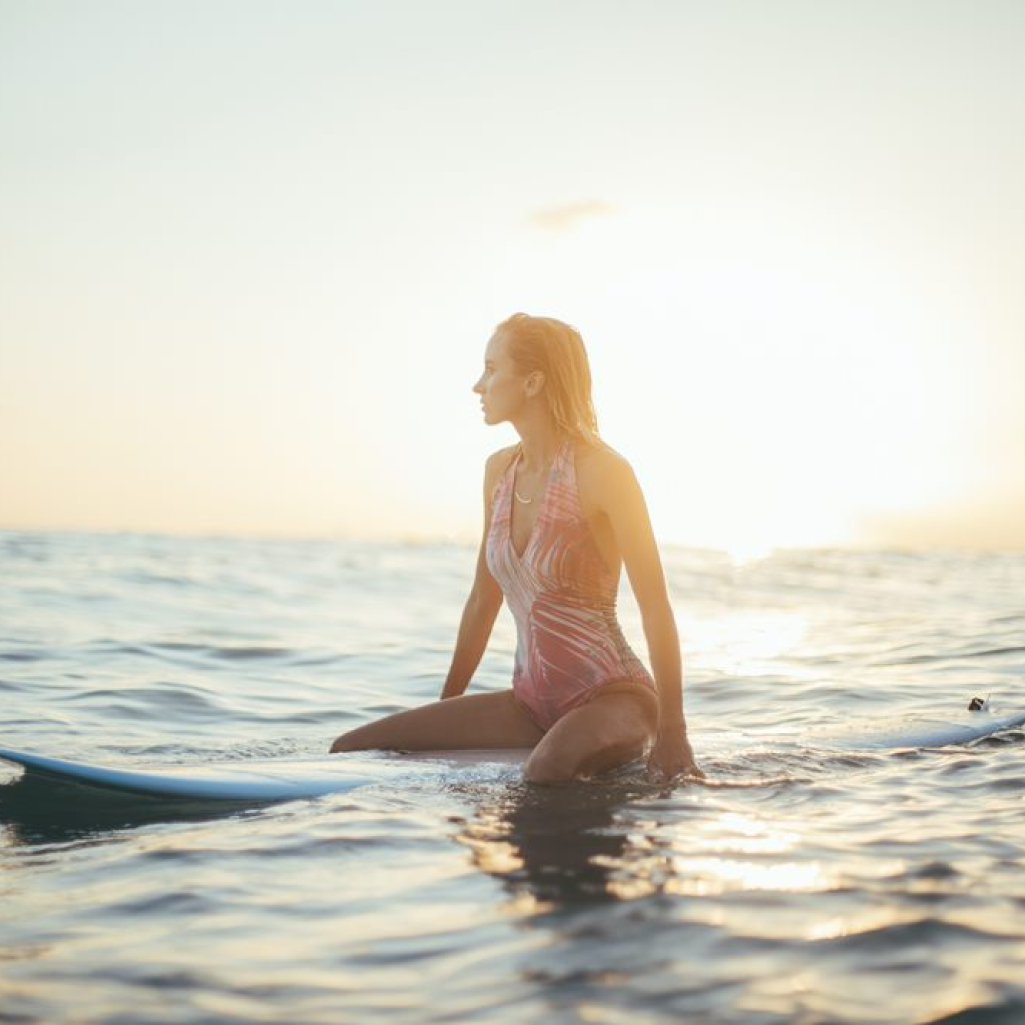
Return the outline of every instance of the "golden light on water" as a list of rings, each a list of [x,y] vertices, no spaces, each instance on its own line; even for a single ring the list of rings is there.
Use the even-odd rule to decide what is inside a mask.
[[[486,873],[503,876],[523,869],[524,862],[520,852],[514,844],[499,840],[466,834],[462,840],[472,847],[475,861],[479,868]]]
[[[686,640],[686,648],[690,655],[700,657],[703,663],[712,664],[718,672],[748,675],[775,671],[776,661],[790,652],[799,650],[808,633],[809,623],[802,614],[786,612],[736,612],[720,617],[700,617],[688,615],[685,608],[681,615],[681,631]],[[788,664],[787,672],[794,678],[800,673],[798,668]]]
[[[810,941],[828,940],[882,930],[907,921],[912,921],[906,911],[899,912],[891,907],[880,907],[851,914],[831,916],[811,923],[806,929],[805,938]]]
[[[691,896],[711,896],[736,891],[814,892],[835,888],[835,878],[828,869],[819,862],[789,861],[757,862],[749,860],[718,857],[674,859],[674,875],[666,884],[666,891],[673,894]]]
[[[794,849],[800,842],[801,834],[783,823],[769,822],[735,812],[726,812],[702,822],[694,833],[693,846],[699,851],[709,844],[717,851],[739,854],[780,854]]]

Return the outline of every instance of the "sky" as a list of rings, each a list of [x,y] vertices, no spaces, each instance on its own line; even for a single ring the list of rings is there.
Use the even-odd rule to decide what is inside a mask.
[[[380,0],[72,2],[0,0],[0,528],[472,539],[480,531],[483,458],[515,437],[509,425],[485,428],[472,389],[492,327],[515,310],[559,317],[580,329],[590,350],[601,433],[636,468],[661,541],[754,553],[782,545],[1025,548],[1025,6],[1015,0],[707,0]]]

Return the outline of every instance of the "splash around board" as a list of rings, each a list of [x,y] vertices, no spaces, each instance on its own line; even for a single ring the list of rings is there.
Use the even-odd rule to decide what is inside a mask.
[[[76,762],[0,747],[0,758],[24,769],[24,779],[76,786],[85,791],[114,792],[165,801],[260,803],[314,798],[371,785],[402,785],[487,776],[515,774],[529,752],[523,749],[442,751],[406,753],[364,752],[303,759],[258,759],[188,765],[115,767]],[[881,751],[931,748],[971,743],[1006,729],[1025,725],[1025,709],[995,715],[984,701],[974,698],[969,711],[943,716],[862,719],[840,727],[756,737],[761,745],[780,742],[836,751]]]

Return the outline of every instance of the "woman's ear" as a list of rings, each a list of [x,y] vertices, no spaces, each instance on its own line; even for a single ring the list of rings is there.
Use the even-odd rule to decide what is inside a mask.
[[[525,383],[526,391],[528,397],[534,397],[543,390],[545,382],[545,377],[543,371],[535,370],[530,373],[527,378]]]

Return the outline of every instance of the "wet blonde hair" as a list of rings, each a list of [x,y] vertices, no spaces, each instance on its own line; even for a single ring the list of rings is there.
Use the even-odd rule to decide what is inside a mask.
[[[575,328],[554,318],[536,317],[517,312],[498,325],[494,333],[507,339],[508,351],[513,361],[525,375],[538,370],[544,375],[544,394],[558,429],[566,435],[593,443],[599,440],[597,419],[591,395],[592,381],[588,359],[581,335]]]

